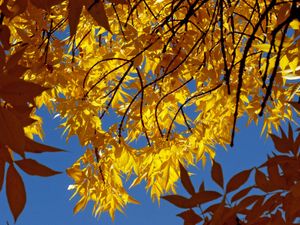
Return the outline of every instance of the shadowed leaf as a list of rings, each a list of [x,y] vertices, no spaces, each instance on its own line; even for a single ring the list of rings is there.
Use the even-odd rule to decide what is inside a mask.
[[[246,170],[239,173],[233,176],[229,181],[226,188],[226,192],[228,193],[237,189],[241,186],[247,181],[249,176],[251,172],[251,168],[250,170]]]
[[[12,113],[8,110],[1,107],[0,108],[0,144],[4,145],[8,145],[10,148],[16,152],[21,155],[24,155],[25,139],[25,134],[23,128],[20,123],[20,122],[13,113]]]
[[[298,102],[287,102],[290,103],[299,113],[300,111],[300,103]]]
[[[68,16],[70,31],[70,35],[72,38],[75,34],[77,29],[77,26],[79,22],[81,13],[83,8],[83,4],[82,0],[71,0],[69,1],[68,10]]]
[[[181,208],[192,208],[196,206],[197,204],[192,199],[188,199],[182,196],[176,195],[166,195],[168,196],[163,196],[162,198],[168,201],[174,205]]]
[[[188,173],[184,167],[181,163],[179,163],[180,169],[180,175],[181,181],[183,185],[183,186],[187,191],[189,193],[192,195],[196,194],[195,193],[195,190],[190,178],[188,174]]]
[[[191,209],[188,210],[183,212],[176,215],[176,216],[181,217],[184,221],[185,224],[188,224],[193,225],[198,223],[202,221],[202,218],[198,215]]]
[[[84,1],[86,8],[93,18],[98,24],[98,25],[103,27],[107,30],[110,31],[110,28],[104,7],[104,3],[102,1],[86,0],[88,1]]]
[[[248,187],[238,192],[234,195],[232,196],[231,201],[231,202],[235,202],[235,201],[239,200],[245,196],[251,191],[253,187],[251,186],[252,187]]]
[[[46,177],[48,176],[52,176],[61,173],[56,171],[55,171],[43,165],[32,159],[22,159],[14,162],[25,172],[30,175],[34,175]]]
[[[25,140],[25,151],[27,152],[36,153],[53,152],[64,152],[64,150],[50,146],[39,143],[32,140],[26,137]]]
[[[224,181],[222,169],[220,164],[214,160],[213,159],[213,164],[211,172],[212,179],[222,188],[224,187]]]
[[[195,204],[202,204],[216,199],[222,196],[220,193],[213,191],[205,191],[203,192],[199,192],[191,198],[197,203]]]
[[[11,164],[8,169],[7,173],[6,184],[6,193],[10,209],[14,217],[15,221],[17,220],[20,214],[23,210],[26,202],[26,194],[24,184],[22,178],[12,164]]]

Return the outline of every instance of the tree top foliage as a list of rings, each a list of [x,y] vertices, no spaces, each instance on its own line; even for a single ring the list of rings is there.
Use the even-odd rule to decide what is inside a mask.
[[[299,94],[299,53],[300,7],[298,1],[256,0],[112,0],[107,1],[93,0],[15,0],[1,0],[0,35],[0,72],[0,144],[2,156],[0,162],[0,185],[5,171],[5,164],[9,163],[6,184],[13,185],[11,177],[17,177],[22,187],[19,195],[25,204],[25,192],[23,182],[16,169],[15,164],[29,174],[42,175],[28,167],[43,168],[43,176],[57,173],[25,157],[25,152],[59,151],[32,141],[34,134],[42,137],[41,120],[35,113],[35,107],[46,105],[48,109],[59,114],[64,119],[61,125],[68,136],[77,135],[82,146],[87,146],[86,152],[66,171],[75,181],[70,187],[81,197],[74,209],[75,213],[84,208],[89,200],[94,202],[93,214],[97,215],[106,210],[113,217],[116,210],[121,210],[128,203],[139,203],[125,190],[123,175],[127,177],[135,176],[132,187],[144,180],[154,199],[169,191],[175,192],[175,183],[180,175],[180,164],[194,164],[201,160],[204,164],[207,157],[214,157],[214,146],[218,144],[224,146],[234,143],[237,119],[244,115],[251,121],[257,122],[263,116],[263,131],[271,132],[273,127],[278,130],[281,121],[285,119],[292,120],[293,114],[291,104],[299,108],[295,99]],[[8,192],[10,205],[16,219],[23,207],[16,206],[14,194]],[[14,154],[20,154],[22,163],[14,160]]]

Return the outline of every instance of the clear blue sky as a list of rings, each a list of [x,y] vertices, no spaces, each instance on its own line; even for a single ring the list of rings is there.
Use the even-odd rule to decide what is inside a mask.
[[[159,207],[156,201],[153,203],[149,195],[145,190],[142,184],[130,190],[130,193],[141,202],[141,205],[129,205],[125,210],[125,214],[117,213],[115,221],[113,223],[107,214],[102,214],[99,220],[92,215],[92,206],[90,203],[85,210],[73,216],[73,208],[76,202],[75,199],[69,200],[72,192],[67,190],[68,185],[73,182],[64,171],[85,151],[80,146],[76,137],[72,137],[67,144],[61,134],[63,129],[56,129],[61,122],[59,118],[53,119],[53,115],[50,115],[46,109],[42,108],[39,113],[44,119],[45,138],[44,143],[67,150],[65,153],[57,153],[37,155],[31,156],[50,167],[63,172],[62,174],[47,178],[32,176],[22,173],[24,179],[27,192],[27,203],[23,212],[15,225],[96,225],[103,224],[108,225],[112,224],[117,225],[183,225],[182,219],[174,215],[182,211],[162,199]],[[225,180],[240,170],[249,168],[258,165],[264,161],[269,153],[274,149],[273,144],[270,140],[266,140],[264,136],[260,137],[261,125],[257,128],[253,123],[248,127],[246,127],[246,119],[240,119],[238,123],[239,132],[237,134],[234,148],[228,147],[227,152],[222,147],[217,147],[217,156],[216,160],[222,164],[224,170]],[[210,165],[203,169],[199,163],[199,168],[190,168],[191,172],[196,174],[191,178],[198,187],[203,178],[207,181],[206,187],[215,187],[209,179]],[[0,194],[0,225],[6,225],[7,220],[10,225],[14,224],[13,219],[9,211],[4,189]],[[178,194],[186,194],[179,183]]]

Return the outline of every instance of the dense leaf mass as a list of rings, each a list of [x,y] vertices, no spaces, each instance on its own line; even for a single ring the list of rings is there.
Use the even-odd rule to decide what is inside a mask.
[[[259,116],[263,116],[263,131],[271,132],[272,127],[279,129],[280,121],[293,118],[291,104],[299,111],[299,104],[294,100],[299,94],[299,56],[300,42],[299,1],[259,0],[110,0],[106,1],[80,0],[0,0],[0,30],[0,149],[0,185],[4,174],[3,164],[10,163],[10,174],[17,174],[13,166],[15,152],[25,158],[25,152],[57,151],[47,146],[43,146],[31,141],[33,135],[42,135],[41,120],[34,114],[35,106],[39,107],[44,104],[65,119],[61,124],[68,136],[77,135],[82,145],[89,147],[67,172],[75,181],[70,187],[81,197],[74,210],[76,212],[84,208],[89,201],[94,201],[93,213],[97,215],[107,210],[113,218],[116,210],[121,210],[128,202],[139,203],[126,192],[123,176],[135,176],[132,187],[144,180],[154,199],[169,191],[175,192],[176,184],[185,163],[194,164],[201,160],[204,164],[207,156],[214,158],[214,145],[234,144],[237,118],[247,114],[249,120],[257,123]],[[32,160],[24,159],[15,163],[30,174],[45,176],[57,173]],[[183,184],[191,195],[196,194],[186,174]],[[233,191],[241,185],[241,178],[226,185],[228,190]],[[213,179],[223,188],[223,176],[214,172]],[[178,216],[185,218],[195,214],[191,209]],[[11,203],[15,217],[22,210]],[[262,185],[265,181],[262,173],[257,179]],[[213,171],[222,171],[217,163]],[[201,220],[196,216],[189,224]],[[216,193],[207,196],[219,197]],[[244,179],[248,174],[240,174]],[[44,168],[37,173],[37,168]]]
[[[203,225],[213,224],[224,225],[237,225],[264,224],[285,225],[299,224],[300,208],[299,202],[300,198],[300,170],[299,161],[300,139],[299,132],[295,140],[293,137],[293,132],[290,125],[288,134],[289,144],[293,150],[286,145],[286,134],[281,130],[282,137],[272,135],[276,150],[271,157],[257,169],[252,168],[241,172],[233,176],[229,181],[227,185],[227,189],[222,193],[220,193],[218,197],[222,196],[221,200],[211,201],[215,199],[213,195],[214,191],[207,191],[203,190],[188,199],[179,195],[169,195],[162,198],[179,207],[189,209],[177,215],[184,219],[184,224],[195,225],[200,222]],[[199,196],[211,197],[208,203],[204,205]],[[254,170],[254,184],[248,181],[249,176]],[[217,177],[217,170],[212,167],[212,177]],[[186,179],[185,174],[186,171],[181,174],[181,180]],[[198,214],[194,212],[198,206],[201,210]],[[218,180],[213,180],[218,184]],[[242,185],[247,187],[240,188]],[[193,202],[193,204],[188,203]]]

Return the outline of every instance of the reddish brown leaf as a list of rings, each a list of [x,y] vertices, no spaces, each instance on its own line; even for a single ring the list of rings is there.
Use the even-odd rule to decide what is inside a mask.
[[[30,0],[31,2],[35,7],[43,9],[47,11],[51,9],[51,7],[58,4],[62,2],[64,0],[41,0],[43,1],[39,0]]]
[[[34,175],[46,177],[48,176],[52,176],[61,173],[56,171],[55,171],[43,165],[32,159],[22,159],[14,162],[25,172],[30,175]]]
[[[6,184],[6,194],[10,209],[14,217],[15,221],[16,221],[20,214],[23,210],[26,202],[26,193],[23,181],[21,177],[17,171],[12,164],[11,164],[8,169],[7,173]]]
[[[53,152],[62,152],[65,150],[60,149],[50,146],[39,143],[32,140],[26,137],[25,140],[25,151],[27,152],[36,153]]]
[[[21,47],[21,48],[8,58],[7,65],[7,70],[9,70],[9,71],[15,68],[15,67],[18,63],[19,61],[22,57],[23,56],[26,49],[26,45],[25,47]]]
[[[3,46],[3,48],[7,50],[8,49],[10,48],[10,41],[9,43],[10,35],[10,29],[5,25],[0,25],[0,32],[1,42]],[[3,60],[2,57],[1,60]]]
[[[263,191],[267,192],[271,190],[270,186],[265,174],[259,170],[256,170],[255,177],[256,186],[259,188]]]
[[[110,31],[110,28],[104,7],[104,3],[101,1],[87,0],[83,2],[85,3],[86,8],[95,21],[99,24],[98,25],[103,27],[107,30]]]
[[[213,160],[213,164],[211,172],[212,179],[222,188],[224,187],[224,181],[222,169],[220,164],[217,162]]]
[[[200,222],[201,220],[202,222],[202,218],[198,215],[191,209],[188,210],[176,215],[176,216],[181,217],[184,221],[184,223],[194,224],[194,225]]]
[[[239,173],[232,177],[229,181],[226,188],[226,192],[228,193],[237,189],[245,183],[248,179],[251,172],[251,168],[250,170],[246,170]]]
[[[192,195],[196,194],[195,193],[195,190],[193,185],[188,174],[188,173],[182,164],[179,162],[180,171],[180,175],[181,181],[183,185],[183,186],[186,190],[186,191]]]
[[[299,113],[300,111],[300,103],[298,102],[287,102],[289,103],[297,110],[298,110]]]
[[[251,186],[252,187],[248,187],[238,192],[234,195],[233,196],[231,199],[231,202],[235,202],[235,201],[239,200],[248,194],[253,187]]]
[[[198,192],[204,192],[205,190],[205,185],[203,181],[202,181],[201,185],[199,187]]]
[[[260,199],[264,197],[263,196],[257,195],[254,195],[247,197],[241,201],[238,205],[238,208],[241,210],[246,208],[254,203]]]
[[[300,198],[300,182],[298,182],[298,183],[293,185],[290,190],[293,196],[297,198]]]
[[[168,196],[163,196],[162,198],[168,201],[174,205],[181,208],[192,208],[198,205],[191,199],[188,199],[182,196],[176,195],[166,195]]]
[[[8,110],[1,107],[0,108],[0,145],[2,144],[3,146],[7,145],[16,152],[20,154],[20,155],[24,155],[25,139],[25,134],[23,128],[18,120],[15,115]]]
[[[18,80],[5,85],[0,88],[0,96],[4,99],[10,103],[14,105],[23,105],[28,103],[26,102],[34,103],[34,98],[39,95],[44,91],[48,89],[46,88],[45,88],[37,84],[36,84],[22,80]]]
[[[220,193],[213,191],[205,191],[203,192],[199,192],[195,194],[192,198],[196,203],[196,205],[205,203],[216,199],[222,196]]]
[[[77,27],[80,19],[81,11],[82,13],[83,4],[82,0],[71,0],[69,1],[68,10],[68,16],[70,31],[70,36],[73,37],[76,33]]]
[[[0,44],[0,60],[1,58],[0,63],[0,72],[2,73],[3,68],[5,64],[5,60],[6,56],[4,50],[1,46]]]
[[[287,140],[289,139],[283,137],[281,138],[273,134],[270,134],[271,137],[275,146],[276,150],[278,150],[280,152],[284,153],[288,153],[290,150],[289,145],[293,143],[291,143]]]
[[[4,160],[0,158],[0,192],[1,192],[3,184],[5,172],[5,162]],[[0,151],[3,151],[1,148]]]
[[[218,207],[214,212],[212,219],[210,223],[210,225],[216,225],[223,224],[224,215],[225,207],[225,199],[224,197],[222,201],[218,206]]]

